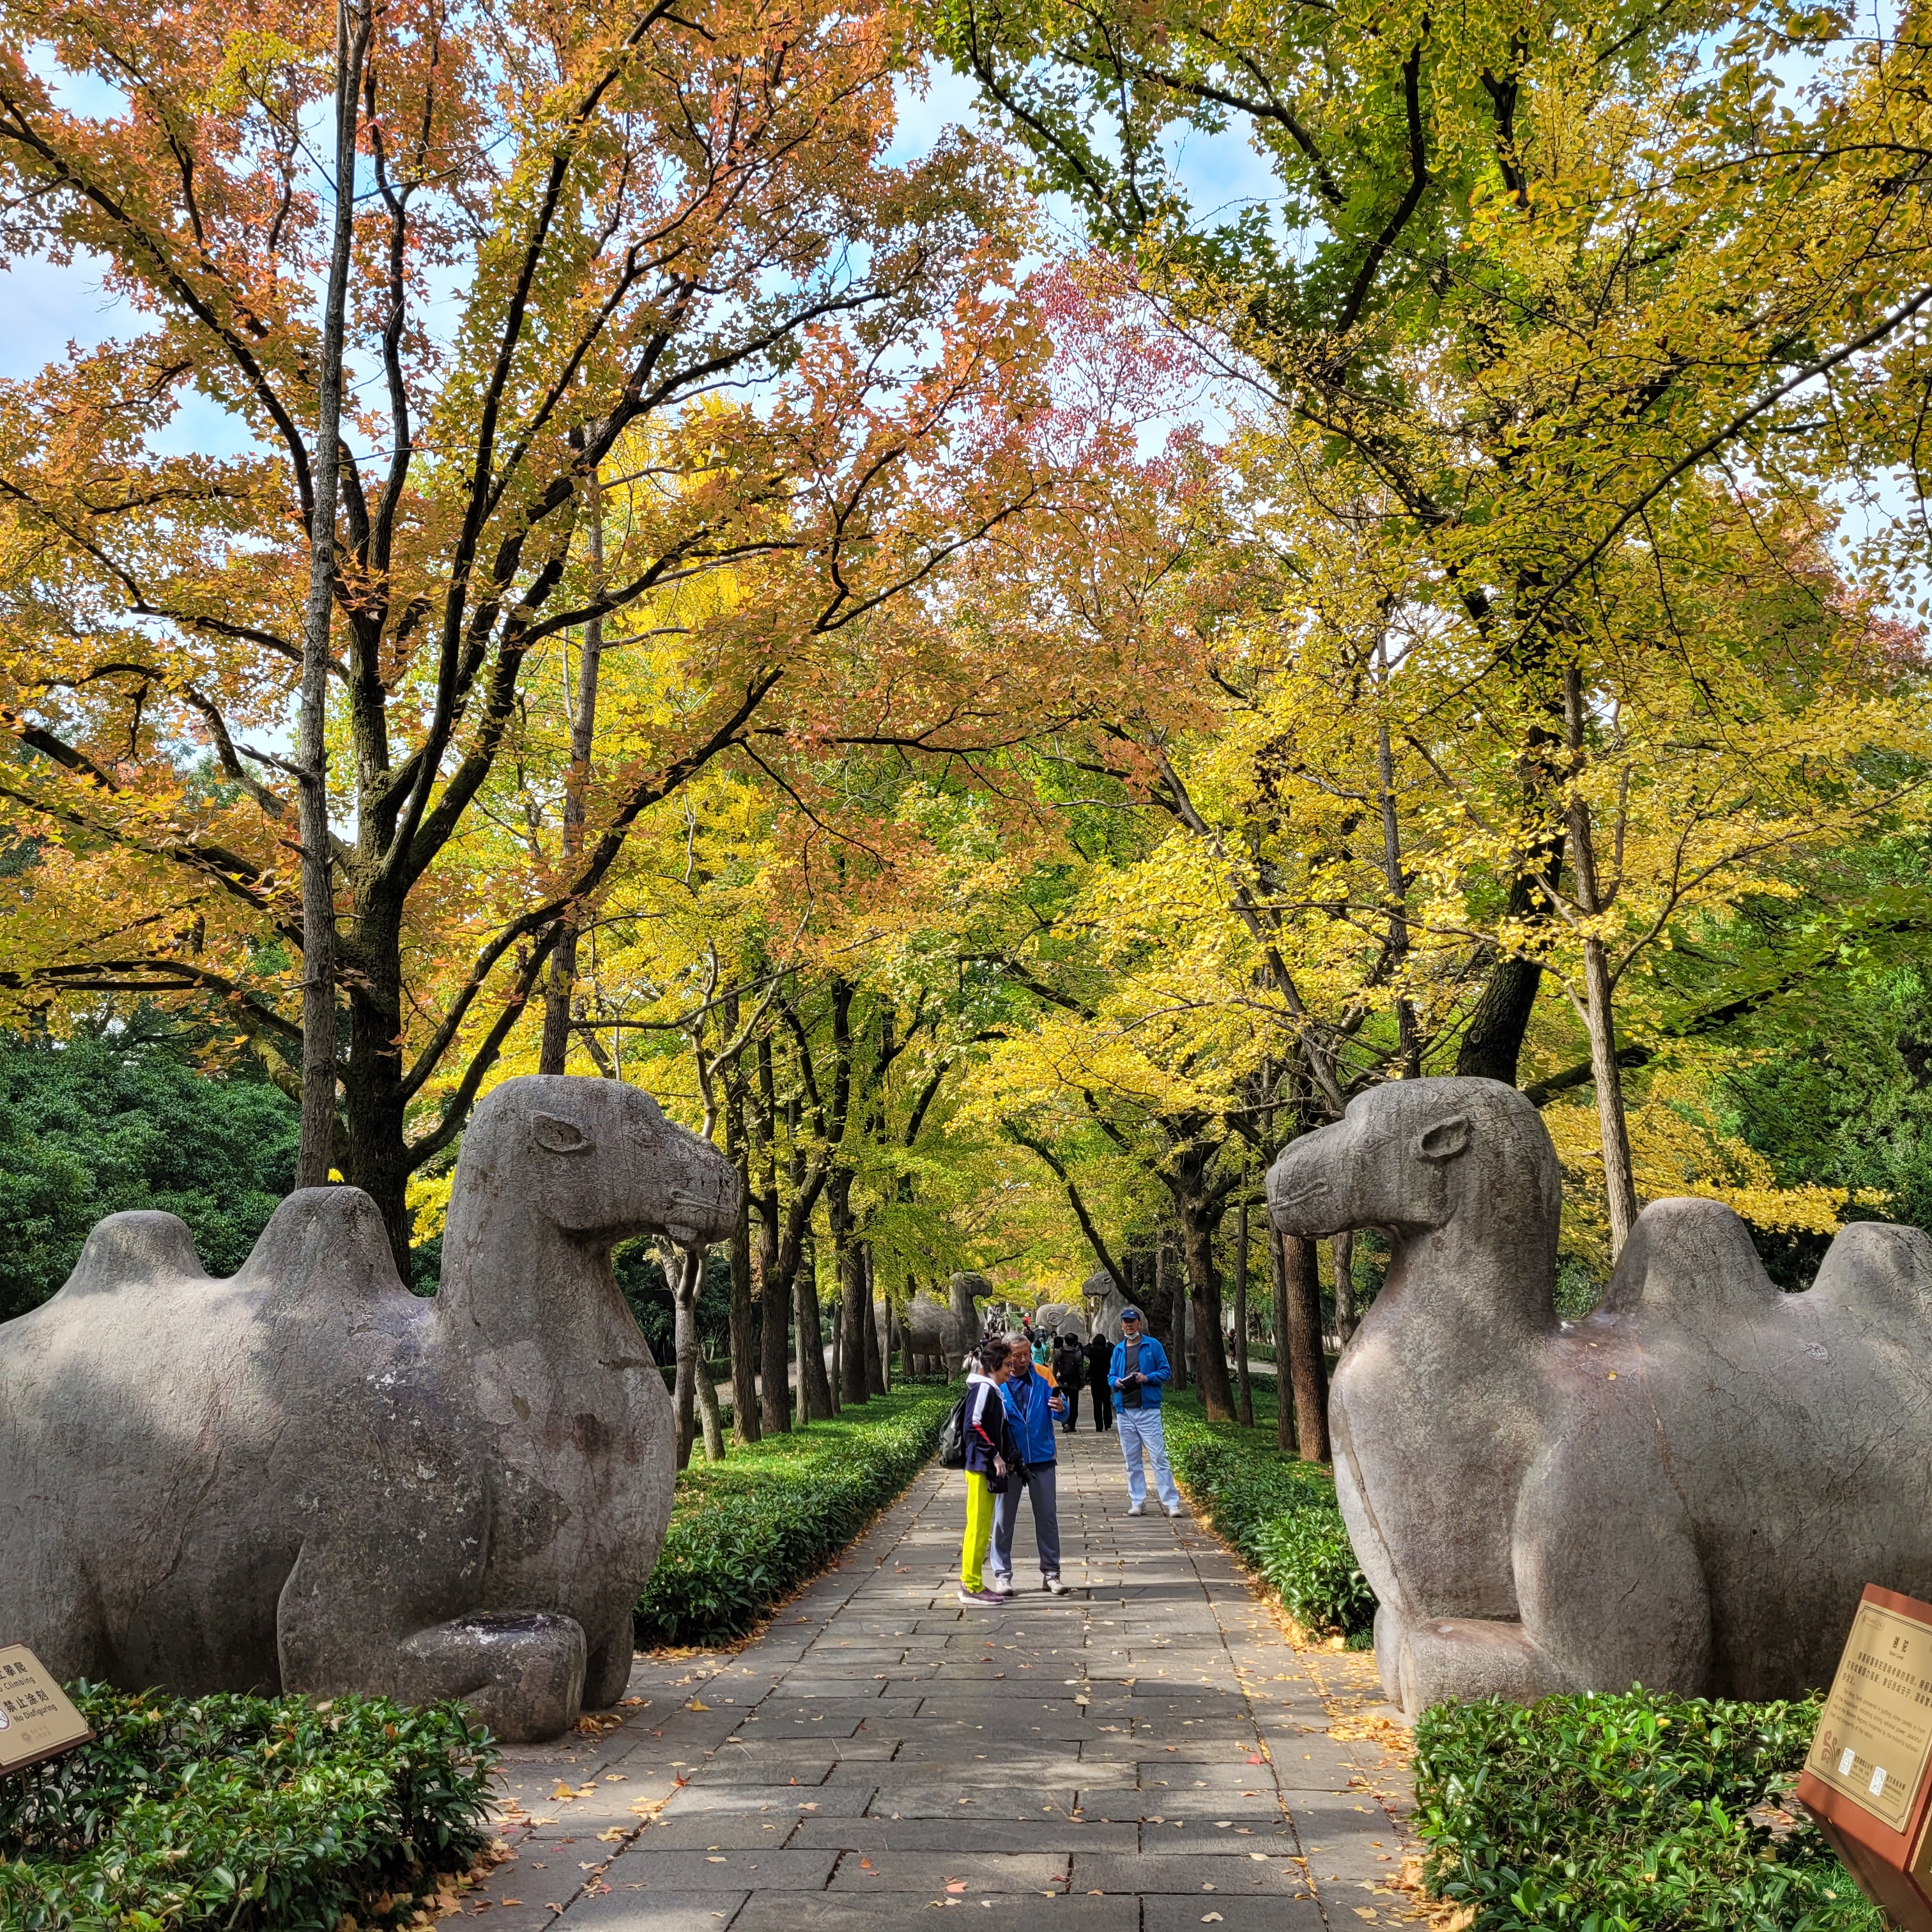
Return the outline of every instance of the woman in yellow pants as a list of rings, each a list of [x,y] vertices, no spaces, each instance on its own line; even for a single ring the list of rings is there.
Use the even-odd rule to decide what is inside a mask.
[[[999,1388],[1010,1372],[1008,1346],[1004,1339],[982,1343],[976,1356],[976,1367],[969,1377],[966,1394],[964,1435],[966,1456],[967,1520],[962,1546],[960,1598],[962,1603],[998,1605],[1006,1600],[983,1588],[983,1565],[993,1523],[995,1499],[1013,1478],[1012,1461],[1006,1453],[1011,1443],[1010,1426]]]

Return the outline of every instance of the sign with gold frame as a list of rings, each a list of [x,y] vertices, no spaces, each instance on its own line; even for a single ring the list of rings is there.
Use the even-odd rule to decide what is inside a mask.
[[[1863,1593],[1796,1792],[1865,1894],[1904,1932],[1932,1932],[1932,1604],[1869,1585]]]
[[[90,1742],[94,1734],[56,1682],[22,1643],[0,1644],[0,1775],[20,1771]]]

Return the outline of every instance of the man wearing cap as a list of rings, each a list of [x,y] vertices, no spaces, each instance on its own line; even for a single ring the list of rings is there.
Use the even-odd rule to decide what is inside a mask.
[[[1173,1480],[1165,1446],[1160,1407],[1163,1388],[1172,1375],[1170,1364],[1160,1341],[1142,1333],[1142,1317],[1138,1308],[1129,1307],[1121,1313],[1122,1340],[1114,1347],[1108,1382],[1117,1396],[1115,1426],[1126,1463],[1132,1516],[1144,1514],[1146,1492],[1142,1454],[1151,1464],[1156,1490],[1169,1518],[1181,1515],[1180,1498]]]

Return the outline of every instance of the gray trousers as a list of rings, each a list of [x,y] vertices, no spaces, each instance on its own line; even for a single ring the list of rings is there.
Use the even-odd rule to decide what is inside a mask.
[[[1057,1465],[1048,1464],[1033,1468],[1024,1485],[1010,1478],[1006,1491],[997,1496],[992,1540],[990,1568],[998,1577],[1011,1579],[1013,1568],[1012,1549],[1021,1495],[1030,1496],[1038,1552],[1042,1578],[1059,1575],[1060,1560],[1057,1506]]]

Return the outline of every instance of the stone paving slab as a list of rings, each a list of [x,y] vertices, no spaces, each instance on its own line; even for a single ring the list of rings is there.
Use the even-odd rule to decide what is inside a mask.
[[[616,1726],[600,1723],[555,1746],[507,1754],[501,1828],[513,1855],[464,1910],[510,1932],[890,1932],[928,1911],[1029,1912],[1065,1932],[1334,1932],[1402,1920],[1406,1904],[1386,1886],[1402,1860],[1402,1778],[1375,1745],[1333,1736],[1323,1685],[1214,1537],[1190,1518],[1131,1517],[1113,1437],[1062,1436],[1060,1495],[1066,1597],[1043,1593],[1028,1516],[1016,1544],[1016,1596],[996,1609],[956,1600],[962,1478],[929,1469],[839,1564],[802,1592],[739,1654],[640,1655]]]

